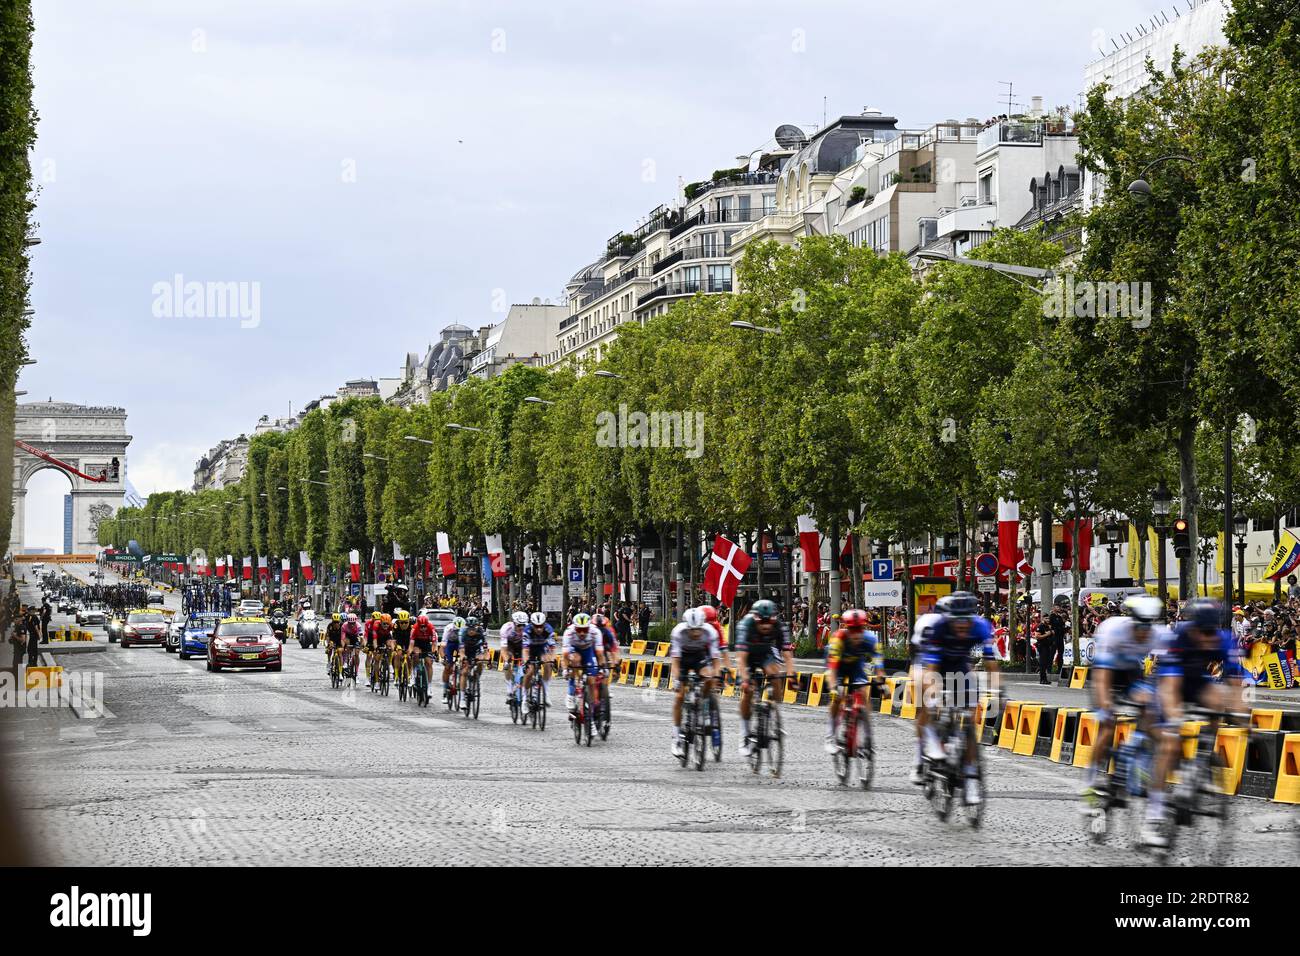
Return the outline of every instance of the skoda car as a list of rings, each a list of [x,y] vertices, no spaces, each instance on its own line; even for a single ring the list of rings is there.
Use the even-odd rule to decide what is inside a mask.
[[[221,620],[209,642],[207,656],[207,669],[213,671],[219,671],[228,667],[261,667],[271,671],[280,671],[282,667],[282,647],[265,618],[231,617]]]
[[[123,626],[120,644],[125,649],[133,644],[145,644],[162,645],[165,641],[168,622],[163,614],[151,611],[130,611]]]
[[[179,657],[184,660],[194,656],[207,656],[209,642],[214,632],[223,619],[219,612],[195,612],[190,613],[184,623],[178,650]]]

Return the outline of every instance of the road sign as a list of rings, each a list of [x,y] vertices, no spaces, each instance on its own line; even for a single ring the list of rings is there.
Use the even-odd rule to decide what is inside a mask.
[[[563,587],[558,585],[543,585],[542,592],[541,611],[559,613],[563,611]]]
[[[894,563],[892,559],[873,559],[871,565],[871,573],[873,581],[892,581],[894,578]]]
[[[985,576],[990,576],[995,574],[998,568],[998,560],[995,554],[985,552],[976,557],[974,566],[977,574]]]
[[[993,592],[997,590],[996,579],[992,576],[979,576],[977,579],[977,587],[980,592]]]
[[[580,584],[583,582],[583,575],[584,571],[583,567],[579,566],[577,567],[571,567],[569,570],[569,582]]]

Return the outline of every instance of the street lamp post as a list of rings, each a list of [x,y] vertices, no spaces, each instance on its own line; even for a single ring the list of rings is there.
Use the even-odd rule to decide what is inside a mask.
[[[982,539],[982,551],[987,552],[992,548],[992,537],[997,525],[996,514],[988,504],[980,504],[976,514],[977,525]],[[996,604],[996,589],[991,602]],[[996,588],[996,572],[993,580]],[[966,569],[962,569],[963,574],[967,574]]]
[[[1121,535],[1119,524],[1115,520],[1113,515],[1103,524],[1103,531],[1109,558],[1109,586],[1114,588],[1116,575],[1115,568],[1116,556]]]
[[[1162,477],[1153,496],[1153,515],[1155,519],[1158,541],[1157,569],[1158,583],[1158,593],[1163,609],[1167,604],[1168,596],[1166,580],[1166,557],[1165,536],[1168,530],[1167,523],[1172,497]]]

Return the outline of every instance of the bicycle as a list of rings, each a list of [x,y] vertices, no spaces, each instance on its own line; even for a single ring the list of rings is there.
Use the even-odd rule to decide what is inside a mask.
[[[697,771],[703,771],[707,753],[712,745],[716,704],[712,694],[706,694],[704,689],[708,679],[703,677],[696,671],[690,671],[686,677],[686,690],[683,698],[681,732],[683,740],[682,752],[678,758],[683,768],[693,764]]]
[[[327,667],[332,687],[336,689],[340,687],[344,679],[343,653],[339,648],[333,647],[328,658]]]
[[[1195,754],[1190,758],[1182,758],[1176,771],[1177,781],[1169,795],[1169,816],[1165,825],[1168,838],[1168,846],[1157,851],[1163,862],[1172,857],[1181,827],[1187,837],[1195,837],[1202,845],[1201,852],[1192,854],[1194,861],[1214,866],[1223,866],[1231,853],[1232,821],[1232,802],[1227,783],[1227,768],[1222,756],[1214,747],[1214,736],[1206,731],[1217,731],[1219,720],[1244,716],[1200,707],[1188,707],[1188,716],[1207,721],[1197,734]],[[1196,827],[1197,819],[1205,821],[1201,827]]]
[[[610,665],[601,665],[597,683],[599,698],[594,717],[595,725],[601,739],[606,741],[612,726],[611,697],[609,687],[608,676],[611,671]]]
[[[510,684],[507,700],[511,715],[512,723],[526,723],[528,718],[526,712],[522,684],[523,667],[511,661],[507,664]]]
[[[372,653],[372,659],[369,678],[371,682],[371,693],[378,693],[383,696],[388,696],[391,677],[389,662],[389,655],[386,648],[382,648]]]
[[[460,665],[459,661],[454,661],[450,669],[449,682],[444,689],[444,701],[449,712],[456,712],[460,711],[461,694],[459,681]]]
[[[527,716],[533,728],[544,731],[546,724],[546,714],[548,706],[545,684],[542,677],[542,669],[536,660],[530,660],[525,666],[526,670],[531,667],[532,671],[527,694]]]
[[[465,677],[464,700],[463,708],[466,718],[478,719],[480,699],[480,678],[477,659],[471,659],[467,656],[463,656],[461,667]]]
[[[425,662],[422,656],[416,656],[410,666],[413,675],[412,684],[412,695],[417,707],[427,707],[430,699],[429,682]]]
[[[839,717],[839,727],[836,738],[837,750],[832,756],[834,772],[840,784],[846,786],[852,783],[864,790],[870,789],[874,774],[874,743],[869,715],[870,701],[863,688],[869,685],[858,683],[851,687],[841,706]]]
[[[1090,839],[1095,843],[1103,843],[1114,833],[1127,833],[1130,844],[1137,845],[1143,816],[1138,811],[1138,800],[1148,796],[1155,755],[1153,741],[1149,735],[1136,728],[1120,745],[1111,747],[1113,769],[1096,788],[1097,804],[1087,812],[1087,822]],[[1130,706],[1139,708],[1135,717],[1140,725],[1142,712],[1141,706],[1129,700],[1119,700],[1118,706]]]
[[[974,829],[981,825],[985,800],[982,763],[977,745],[971,748],[975,754],[977,773],[975,778],[980,798],[976,803],[966,801],[964,790],[964,769],[971,715],[964,709],[956,707],[949,691],[945,691],[943,704],[932,728],[942,743],[944,754],[942,758],[924,757],[925,769],[924,794],[941,821],[947,821],[959,792],[967,823]]]
[[[405,702],[410,691],[410,662],[408,654],[398,648],[394,654],[393,669],[394,673],[393,680],[397,687],[400,702]]]
[[[588,705],[585,692],[586,686],[586,674],[580,671],[578,677],[575,681],[575,691],[574,695],[575,709],[570,715],[571,722],[576,744],[581,746],[585,735],[586,746],[591,747],[593,736],[593,707]]]
[[[779,709],[775,701],[771,699],[773,692],[770,679],[765,671],[755,670],[751,675],[754,685],[750,738],[751,747],[747,758],[752,772],[759,775],[765,756],[768,763],[768,773],[775,778],[779,778],[783,767],[784,749],[784,733]]]

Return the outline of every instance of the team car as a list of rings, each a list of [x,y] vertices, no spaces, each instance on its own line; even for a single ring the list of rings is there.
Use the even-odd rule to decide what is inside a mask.
[[[222,615],[218,612],[195,611],[190,613],[184,622],[178,652],[179,659],[186,660],[193,656],[207,656],[209,642],[214,632],[223,619]]]
[[[75,620],[78,625],[94,625],[105,626],[107,619],[107,614],[101,605],[94,603],[89,603],[75,612]]]
[[[151,611],[130,611],[127,616],[122,631],[120,643],[122,648],[127,648],[133,644],[149,644],[160,645],[165,644],[168,621],[162,613]]]
[[[219,622],[208,644],[207,655],[207,670],[218,671],[228,667],[263,667],[270,671],[281,671],[283,657],[282,646],[264,617],[228,617]]]

